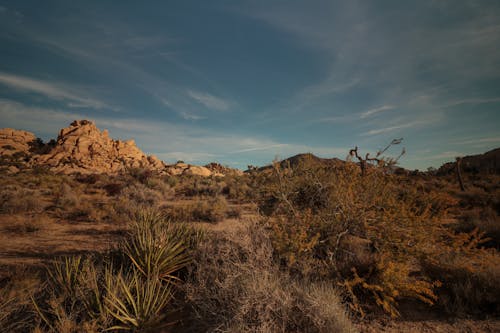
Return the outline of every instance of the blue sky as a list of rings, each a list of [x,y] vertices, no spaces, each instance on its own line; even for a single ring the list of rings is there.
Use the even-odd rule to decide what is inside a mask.
[[[393,139],[403,137],[407,153],[400,164],[411,169],[438,165],[459,155],[481,153],[500,146],[500,1],[492,1],[249,1],[14,1],[0,1],[0,126],[26,129],[46,140],[57,136],[57,131],[75,119],[92,119],[100,129],[108,128],[113,138],[134,138],[141,149],[168,162],[179,160],[199,164],[215,161],[235,167],[267,164],[277,156],[283,158],[302,152],[311,152],[320,156],[345,158],[349,149],[356,145],[364,152],[374,152]],[[388,155],[397,155],[402,147],[394,147]]]

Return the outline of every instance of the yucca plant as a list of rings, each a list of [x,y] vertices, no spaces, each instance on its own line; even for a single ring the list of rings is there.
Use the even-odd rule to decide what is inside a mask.
[[[155,277],[165,280],[177,279],[173,274],[180,269],[186,266],[190,260],[187,252],[187,248],[189,241],[189,235],[186,229],[175,228],[168,222],[164,220],[162,216],[157,213],[145,210],[141,212],[132,226],[130,237],[124,246],[124,252],[128,257],[136,268],[147,278],[151,278]]]
[[[123,330],[136,331],[150,331],[167,325],[163,322],[167,313],[163,311],[172,298],[171,286],[170,282],[164,283],[153,277],[144,278],[143,274],[134,269],[131,273],[127,274],[121,272],[113,273],[108,269],[105,275],[105,283],[106,295],[104,299],[104,304],[106,312],[119,322],[115,325],[106,329],[106,331]]]
[[[84,261],[81,256],[77,256],[73,257],[66,257],[61,260],[57,262],[51,267],[47,270],[52,286],[59,291],[64,293],[68,296],[72,297],[76,296],[78,284],[81,278],[83,271],[84,267]]]

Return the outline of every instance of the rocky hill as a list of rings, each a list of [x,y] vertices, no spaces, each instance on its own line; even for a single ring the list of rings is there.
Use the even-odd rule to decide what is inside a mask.
[[[172,165],[168,165],[153,155],[148,156],[138,148],[133,140],[124,141],[111,139],[107,130],[100,131],[93,122],[86,120],[75,120],[70,126],[60,130],[57,139],[45,144],[32,133],[8,128],[0,129],[0,158],[4,165],[8,165],[8,172],[16,172],[23,168],[46,167],[54,172],[67,174],[78,173],[86,174],[91,173],[118,173],[135,168],[139,168],[162,173],[175,175],[182,174],[192,174],[204,176],[210,176],[215,173],[204,167],[179,163]]]
[[[484,174],[500,174],[500,147],[482,154],[466,156],[462,158],[462,168],[463,172],[477,173]],[[455,172],[455,162],[450,162],[442,165],[438,170],[438,174],[442,174],[441,175]]]

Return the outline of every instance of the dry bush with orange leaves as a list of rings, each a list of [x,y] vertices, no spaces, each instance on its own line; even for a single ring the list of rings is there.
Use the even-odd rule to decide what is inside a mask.
[[[333,280],[343,287],[350,307],[363,316],[368,308],[372,310],[377,306],[393,317],[398,317],[398,302],[403,299],[415,299],[431,305],[438,300],[437,290],[441,285],[440,277],[428,273],[423,268],[438,254],[448,248],[446,242],[456,238],[443,224],[450,208],[458,202],[448,195],[424,190],[415,184],[402,182],[398,177],[378,168],[370,168],[363,176],[355,163],[339,163],[334,167],[309,158],[294,167],[275,164],[272,172],[261,179],[263,194],[261,201],[262,211],[267,213],[264,221],[271,233],[274,255],[284,268],[304,278],[318,280]],[[469,251],[480,251],[477,246]],[[460,248],[466,245],[455,245]]]

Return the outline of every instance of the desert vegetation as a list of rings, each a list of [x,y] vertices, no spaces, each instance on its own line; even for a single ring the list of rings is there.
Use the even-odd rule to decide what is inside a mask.
[[[47,169],[26,169],[14,174],[0,172],[0,266],[0,327],[7,332],[101,332],[105,331],[178,332],[346,332],[382,330],[420,330],[412,318],[446,320],[446,330],[458,331],[465,320],[474,320],[477,330],[492,331],[498,328],[500,267],[499,242],[499,179],[497,174],[461,173],[466,190],[461,190],[454,173],[429,172],[398,173],[383,163],[361,169],[356,162],[326,161],[307,154],[242,174],[229,174],[225,176],[168,175],[135,167],[118,174],[56,174]]]

